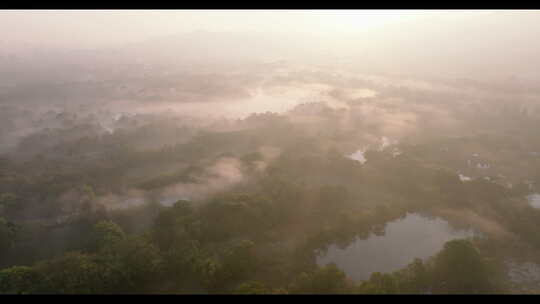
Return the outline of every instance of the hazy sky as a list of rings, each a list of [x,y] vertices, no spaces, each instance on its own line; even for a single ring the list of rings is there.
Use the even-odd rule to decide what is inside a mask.
[[[276,47],[280,45],[293,51],[303,51],[301,57],[319,52],[330,57],[366,65],[372,64],[389,71],[428,72],[434,74],[449,73],[486,78],[492,75],[528,75],[535,78],[540,77],[540,61],[537,55],[540,51],[540,11],[536,10],[260,10],[22,10],[2,10],[0,14],[0,53],[22,53],[40,48],[91,49],[116,46],[158,38],[145,45],[155,45],[158,50],[168,49],[167,42],[162,46],[156,41],[176,41],[169,36],[183,33],[200,31],[241,34],[237,40],[231,35],[199,35],[196,43],[203,44],[209,42],[219,46],[221,52],[225,54],[235,54],[242,59],[245,53],[258,53],[257,46],[268,53],[268,44]],[[288,35],[263,35],[267,33]],[[254,35],[242,35],[250,33],[261,33]],[[261,47],[261,41],[268,43]]]
[[[199,30],[221,32],[242,32],[305,33],[318,34],[323,36],[374,31],[387,25],[429,18],[471,14],[471,12],[454,11],[380,10],[5,10],[0,12],[0,38],[5,45],[17,43],[28,43],[45,46],[96,47],[113,44],[143,40],[149,38]],[[486,13],[481,11],[475,11],[474,14]]]

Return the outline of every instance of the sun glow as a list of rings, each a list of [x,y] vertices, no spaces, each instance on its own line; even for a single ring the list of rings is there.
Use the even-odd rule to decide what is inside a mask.
[[[326,23],[335,30],[342,31],[360,31],[370,29],[406,19],[408,17],[419,15],[416,12],[416,14],[404,11],[376,10],[341,10],[339,11],[325,11],[319,13],[321,17],[320,21]]]

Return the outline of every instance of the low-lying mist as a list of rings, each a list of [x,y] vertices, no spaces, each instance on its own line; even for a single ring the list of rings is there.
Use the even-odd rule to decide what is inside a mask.
[[[340,12],[233,12],[218,20],[199,12],[160,12],[113,16],[113,12],[80,13],[80,21],[68,18],[69,12],[50,11],[42,14],[17,12],[2,20],[10,12],[0,12],[0,56],[0,266],[45,273],[48,291],[64,290],[58,270],[84,264],[104,268],[85,270],[82,280],[105,272],[115,284],[74,287],[77,291],[134,292],[223,292],[309,293],[318,288],[320,293],[404,293],[459,292],[470,285],[483,292],[537,290],[534,279],[518,284],[520,265],[540,265],[537,223],[540,174],[540,99],[538,50],[539,14],[535,11],[421,12],[416,16],[366,19],[369,12],[352,11],[348,18]],[[100,39],[100,25],[86,22],[100,19],[103,26],[114,20],[148,20],[147,27],[129,35],[116,24]],[[465,256],[481,264],[476,277],[452,272]],[[370,243],[374,244],[358,264],[342,249]],[[319,266],[317,254],[329,249],[337,258],[337,265]],[[406,252],[398,261],[374,263],[378,254]],[[4,283],[14,269],[0,270],[0,293],[20,283]],[[18,37],[4,31],[16,24],[15,15],[27,18]],[[407,248],[428,230],[424,253]],[[395,223],[409,224],[410,234],[403,240]],[[82,34],[71,40],[53,36],[55,26],[61,33]],[[446,226],[462,232],[456,242]],[[232,17],[251,13],[245,24]],[[460,284],[471,277],[481,283]],[[33,45],[27,38],[41,34]],[[128,264],[130,271],[116,271]]]

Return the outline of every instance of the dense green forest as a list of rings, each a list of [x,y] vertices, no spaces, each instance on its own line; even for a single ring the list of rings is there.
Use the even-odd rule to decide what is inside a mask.
[[[529,205],[524,196],[532,193],[531,187],[523,181],[510,186],[499,175],[460,180],[455,164],[466,163],[463,159],[456,159],[462,151],[498,148],[514,155],[534,132],[512,137],[487,131],[461,136],[433,136],[427,131],[389,145],[366,150],[364,163],[346,156],[358,148],[353,142],[364,140],[365,133],[340,128],[338,123],[348,111],[314,103],[301,105],[286,114],[269,113],[252,115],[243,119],[202,126],[177,118],[134,116],[121,118],[122,125],[112,134],[79,117],[65,119],[63,126],[42,131],[21,141],[17,149],[36,153],[7,154],[0,162],[0,241],[1,251],[0,292],[5,293],[253,293],[261,294],[330,293],[386,294],[391,293],[513,293],[525,290],[510,280],[505,259],[536,261],[540,247],[538,228],[540,212]],[[445,219],[454,227],[472,229],[478,232],[473,238],[450,240],[431,258],[411,260],[409,265],[390,273],[375,272],[366,280],[354,281],[334,264],[320,265],[315,260],[333,244],[347,245],[374,235],[384,235],[386,224],[412,213]],[[540,164],[540,160],[532,155],[526,163],[534,173]],[[513,127],[537,122],[515,118]],[[503,168],[509,160],[501,158],[490,161]],[[316,119],[316,125],[297,118],[309,116]],[[160,148],[148,148],[141,143],[152,141]],[[372,136],[372,147],[381,139]],[[450,155],[442,147],[449,147],[454,153]],[[377,129],[368,129],[370,135],[377,134]],[[538,181],[539,176],[531,175],[530,180]]]
[[[302,11],[94,10],[0,11],[0,294],[540,294],[540,11],[398,11],[312,10]]]

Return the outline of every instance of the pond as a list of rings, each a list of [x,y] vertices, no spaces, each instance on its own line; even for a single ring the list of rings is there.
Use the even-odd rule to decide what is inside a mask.
[[[527,196],[530,206],[536,209],[540,209],[540,194],[536,193],[531,195]]]
[[[536,263],[532,262],[528,262],[520,263],[509,260],[506,264],[508,268],[508,273],[511,281],[517,284],[526,284],[531,283],[539,287],[540,281],[540,265]]]
[[[361,163],[362,164],[364,164],[367,160],[364,155],[367,149],[363,148],[365,149],[360,149],[353,153],[347,156],[348,157]]]
[[[377,236],[373,234],[366,240],[358,239],[346,248],[342,249],[335,245],[329,246],[327,252],[317,258],[317,262],[321,267],[333,262],[346,273],[348,277],[354,280],[366,280],[374,272],[393,272],[406,266],[416,258],[427,258],[434,255],[441,250],[446,242],[453,239],[472,237],[474,232],[467,230],[456,230],[451,228],[447,221],[437,218],[432,219],[416,214],[410,214],[405,217],[387,224],[384,236]]]

